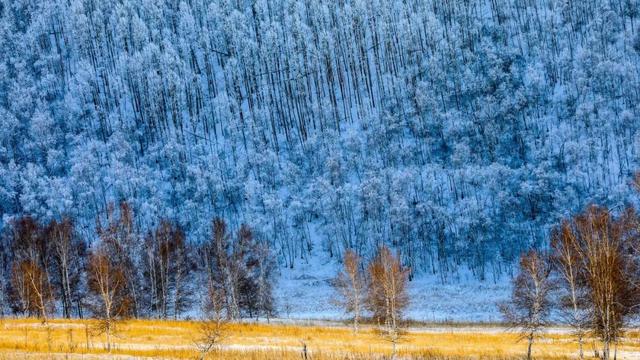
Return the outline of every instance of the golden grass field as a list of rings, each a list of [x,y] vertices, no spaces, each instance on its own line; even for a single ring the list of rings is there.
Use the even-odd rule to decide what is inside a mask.
[[[141,358],[164,359],[199,359],[194,341],[199,337],[199,326],[198,322],[135,320],[120,323],[113,341],[111,354],[107,353],[104,336],[94,334],[94,322],[74,320],[52,320],[47,326],[35,319],[5,319],[0,321],[0,359],[136,359]],[[390,353],[391,345],[382,338],[374,327],[365,327],[356,335],[347,326],[313,326],[253,323],[236,323],[227,325],[225,338],[219,350],[208,355],[206,359],[251,359],[255,360],[278,359],[303,359],[303,343],[307,346],[308,359],[326,360],[349,359],[379,359]],[[428,326],[407,330],[399,346],[398,359],[516,359],[524,357],[526,349],[526,342],[518,342],[515,334],[504,331],[497,327]],[[568,359],[577,356],[577,346],[570,335],[560,332],[553,332],[540,339],[534,347],[534,356],[538,359]],[[632,331],[619,347],[618,359],[640,359],[640,334]],[[586,354],[592,358],[596,344],[590,340],[585,346]]]

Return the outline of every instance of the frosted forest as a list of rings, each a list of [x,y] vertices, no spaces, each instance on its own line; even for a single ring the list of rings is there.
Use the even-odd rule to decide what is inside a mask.
[[[232,234],[247,224],[258,247],[269,247],[277,269],[294,269],[324,255],[339,264],[347,248],[368,259],[382,243],[392,248],[413,276],[430,273],[445,279],[462,266],[480,280],[510,274],[522,251],[548,247],[550,229],[563,217],[595,202],[615,209],[638,200],[629,183],[638,166],[640,93],[640,2],[631,0],[0,0],[0,227],[6,240],[15,220],[27,215],[43,224],[72,218],[78,238],[90,248],[125,201],[131,214],[131,231],[142,238],[167,222],[179,228],[188,244],[202,244],[212,237],[214,218],[225,219]]]

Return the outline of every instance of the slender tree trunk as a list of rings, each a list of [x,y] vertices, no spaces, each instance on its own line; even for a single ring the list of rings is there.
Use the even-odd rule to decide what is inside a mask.
[[[111,325],[109,320],[107,320],[108,322],[106,328],[106,335],[107,349],[108,353],[111,353]]]
[[[581,360],[584,359],[583,342],[583,336],[581,332],[578,337],[579,351],[579,357]]]
[[[71,317],[71,310],[72,306],[71,301],[71,293],[69,273],[69,267],[68,262],[65,255],[64,257],[63,255],[61,263],[63,294],[63,315],[66,319]]]
[[[391,358],[392,360],[396,358],[397,344],[397,335],[394,333],[392,340],[392,353]]]
[[[360,315],[359,302],[359,298],[356,298],[354,312],[354,333],[357,334],[359,329],[359,319]]]

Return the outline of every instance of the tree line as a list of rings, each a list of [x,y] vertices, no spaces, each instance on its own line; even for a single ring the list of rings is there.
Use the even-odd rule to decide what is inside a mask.
[[[595,350],[595,356],[606,360],[617,355],[617,346],[634,317],[640,312],[640,217],[632,207],[617,214],[604,207],[590,206],[581,213],[562,221],[552,232],[550,247],[547,251],[532,250],[522,255],[518,275],[514,278],[512,298],[499,306],[507,322],[519,330],[522,338],[528,342],[527,359],[531,358],[533,343],[553,320],[551,313],[556,312],[555,322],[559,320],[570,327],[578,345],[579,358],[584,359],[584,342],[587,337],[598,339],[602,346],[600,350]]]
[[[125,318],[148,318],[171,319],[183,318],[187,312],[203,305],[213,291],[219,296],[221,306],[227,319],[252,318],[270,318],[276,311],[272,292],[275,264],[271,250],[265,242],[257,239],[249,225],[242,225],[234,233],[222,218],[212,220],[210,239],[203,243],[195,244],[187,240],[180,226],[168,219],[160,219],[156,227],[143,234],[137,230],[135,215],[127,203],[123,202],[116,207],[112,205],[103,219],[97,219],[97,239],[86,239],[81,237],[72,218],[66,217],[43,224],[33,217],[27,215],[11,220],[11,226],[2,234],[0,246],[0,315],[12,314],[38,317],[46,324],[51,317],[77,318],[94,317],[102,320],[103,329],[108,335],[115,320]]]
[[[246,318],[257,319],[274,317],[277,312],[273,294],[275,263],[272,251],[266,243],[257,239],[248,225],[242,225],[233,233],[222,218],[212,219],[209,241],[198,244],[188,242],[180,226],[168,219],[160,219],[157,226],[143,234],[137,228],[135,215],[127,202],[120,202],[117,207],[112,203],[104,217],[96,219],[97,239],[89,240],[81,237],[72,218],[66,216],[45,224],[28,215],[13,219],[0,237],[0,316],[14,315],[40,318],[49,331],[49,320],[60,317],[96,320],[91,334],[104,334],[106,350],[112,352],[112,339],[121,320],[135,318],[180,319],[193,316],[195,309],[201,321],[195,345],[202,356],[217,349],[226,332],[228,322]],[[402,265],[400,255],[382,244],[366,265],[354,250],[346,250],[343,260],[344,267],[330,283],[336,291],[335,303],[354,315],[354,332],[358,332],[363,313],[370,312],[370,319],[380,327],[382,337],[393,344],[393,355],[402,335],[402,315],[409,303],[408,293],[409,269]]]

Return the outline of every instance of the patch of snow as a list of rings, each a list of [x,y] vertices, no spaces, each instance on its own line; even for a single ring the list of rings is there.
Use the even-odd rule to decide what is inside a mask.
[[[501,318],[496,304],[507,299],[511,291],[510,278],[505,276],[495,281],[491,280],[479,281],[470,271],[460,270],[456,275],[443,284],[439,275],[423,274],[418,275],[407,284],[411,302],[405,314],[406,319],[425,322],[499,322]],[[343,320],[349,317],[342,310],[331,302],[335,294],[329,282],[335,275],[339,266],[337,260],[322,255],[312,257],[308,263],[298,262],[294,269],[282,269],[275,291],[275,295],[280,318],[294,320]]]

